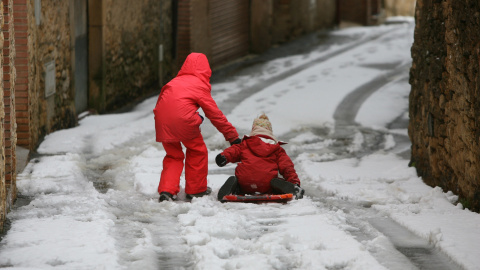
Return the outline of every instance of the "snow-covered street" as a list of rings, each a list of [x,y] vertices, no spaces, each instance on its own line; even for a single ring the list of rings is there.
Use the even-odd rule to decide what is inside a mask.
[[[21,196],[8,216],[12,226],[0,242],[0,267],[12,269],[331,269],[480,269],[480,215],[463,208],[453,193],[426,186],[409,165],[408,112],[410,49],[413,42],[414,22],[408,18],[407,23],[343,29],[325,33],[320,43],[307,46],[311,49],[278,57],[263,58],[212,80],[212,95],[229,120],[241,134],[248,134],[254,118],[265,112],[271,120],[274,134],[287,143],[284,147],[294,162],[307,196],[284,204],[261,204],[221,203],[216,200],[218,189],[234,172],[235,164],[217,168],[214,158],[229,145],[208,120],[202,124],[202,133],[209,150],[209,185],[213,191],[211,195],[185,202],[183,189],[179,195],[180,201],[159,203],[157,189],[165,150],[155,140],[153,110],[157,97],[149,98],[127,113],[85,116],[75,128],[58,131],[47,136],[38,149],[38,154],[18,176],[17,185]]]

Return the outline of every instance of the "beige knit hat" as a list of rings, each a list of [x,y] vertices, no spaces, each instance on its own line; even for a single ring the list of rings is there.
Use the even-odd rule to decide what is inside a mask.
[[[272,132],[273,132],[271,122],[270,122],[268,117],[264,114],[266,113],[262,113],[259,117],[255,118],[253,122],[252,129],[256,126],[262,127]]]

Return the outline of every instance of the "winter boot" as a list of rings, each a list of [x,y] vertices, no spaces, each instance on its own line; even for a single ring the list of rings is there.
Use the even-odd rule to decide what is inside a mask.
[[[218,195],[218,199],[219,201],[223,201],[223,197],[227,195],[234,194],[236,194],[238,189],[238,181],[236,177],[234,176],[230,176],[219,190]]]
[[[302,199],[304,195],[305,191],[305,190],[298,185],[295,185],[295,193],[293,194],[297,200],[300,199]]]
[[[186,198],[190,200],[194,198],[195,197],[200,197],[211,194],[211,190],[212,191],[210,187],[207,187],[206,191],[200,193],[192,194],[188,194],[187,193]]]
[[[275,178],[271,180],[270,184],[272,188],[275,192],[282,193],[288,193],[292,194],[296,198],[294,199],[299,199],[303,198],[304,190],[304,189],[299,186],[279,178]]]
[[[160,193],[159,202],[166,201],[173,201],[175,200],[175,196],[171,194],[168,192],[162,192]]]

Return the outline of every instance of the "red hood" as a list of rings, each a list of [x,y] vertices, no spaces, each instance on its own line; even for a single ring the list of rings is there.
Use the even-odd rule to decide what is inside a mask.
[[[269,156],[270,155],[281,147],[279,143],[274,144],[270,144],[262,141],[260,137],[256,136],[245,136],[244,139],[247,145],[251,152],[258,156],[263,157]]]
[[[195,76],[207,84],[210,85],[209,83],[212,72],[210,68],[209,63],[207,58],[204,54],[200,53],[190,53],[187,57],[177,75],[178,76],[187,75],[191,75]]]

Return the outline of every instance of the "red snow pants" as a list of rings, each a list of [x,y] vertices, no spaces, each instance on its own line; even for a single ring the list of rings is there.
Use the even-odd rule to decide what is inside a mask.
[[[188,194],[194,194],[206,191],[207,187],[208,161],[208,152],[201,133],[199,136],[191,140],[179,142],[161,142],[166,152],[166,155],[163,160],[163,169],[161,173],[160,182],[158,188],[158,192],[168,192],[175,195],[180,191],[180,177],[183,170],[184,160],[185,158],[185,181],[186,179],[185,192]],[[186,158],[183,152],[181,143],[186,147]]]

